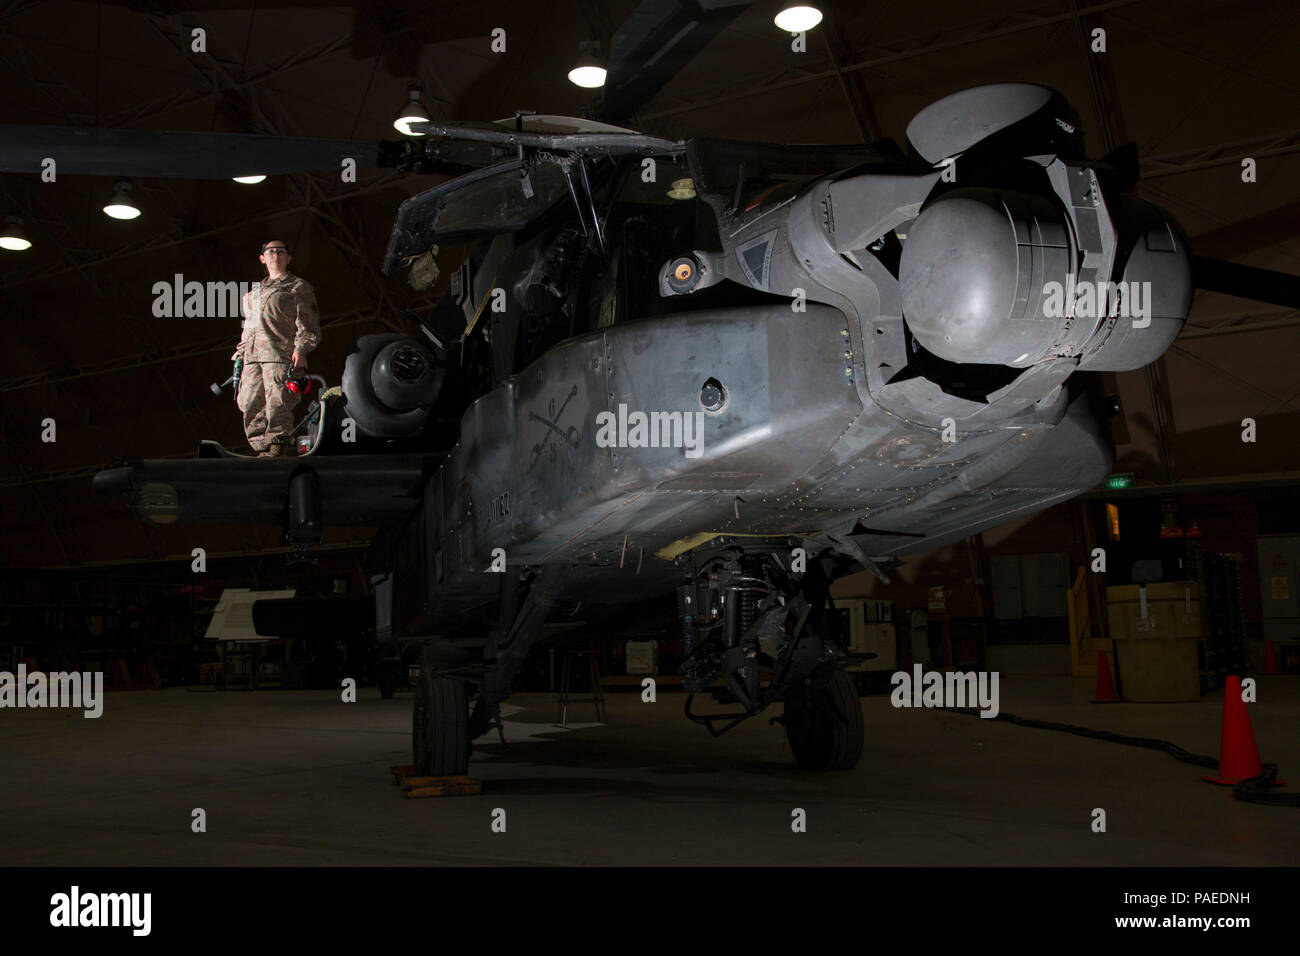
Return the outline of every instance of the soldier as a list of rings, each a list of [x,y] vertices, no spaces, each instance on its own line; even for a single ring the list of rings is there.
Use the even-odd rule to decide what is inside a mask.
[[[301,397],[287,390],[285,384],[290,368],[307,369],[307,355],[319,345],[320,333],[317,303],[312,285],[287,271],[291,256],[283,240],[270,240],[263,244],[259,258],[269,274],[243,297],[243,333],[233,358],[244,362],[236,395],[249,445],[262,457],[292,455],[293,411]]]

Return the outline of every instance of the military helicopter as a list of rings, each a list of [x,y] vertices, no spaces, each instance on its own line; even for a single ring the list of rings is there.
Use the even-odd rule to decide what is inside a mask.
[[[1158,358],[1179,335],[1197,285],[1295,306],[1296,278],[1194,259],[1183,231],[1166,211],[1124,193],[1138,180],[1133,150],[1088,160],[1078,114],[1051,88],[1007,82],[957,92],[920,111],[906,128],[907,152],[890,141],[841,146],[663,139],[597,120],[524,115],[500,124],[423,123],[424,141],[368,147],[347,143],[235,144],[284,158],[271,172],[335,167],[341,154],[408,170],[459,174],[401,204],[382,265],[431,286],[441,249],[471,247],[435,309],[413,318],[412,334],[363,335],[345,361],[340,396],[325,403],[309,451],[298,458],[245,462],[210,441],[192,461],[137,461],[96,475],[96,491],[125,498],[143,519],[281,523],[287,542],[310,548],[329,524],[380,526],[371,551],[383,574],[374,591],[380,638],[424,646],[412,726],[416,771],[436,775],[465,773],[472,741],[501,726],[499,708],[553,613],[585,602],[611,606],[675,595],[688,717],[718,735],[776,704],[797,763],[811,770],[849,769],[861,759],[864,719],[844,667],[854,660],[827,604],[832,581],[865,568],[884,578],[891,564],[1067,500],[1101,483],[1114,458],[1108,420],[1117,409],[1095,373],[1136,369]],[[692,21],[697,49],[729,19],[693,20],[685,4],[650,0],[633,36],[611,54],[611,100],[620,98],[647,61],[647,49]],[[228,175],[233,161],[225,136],[152,133],[152,175]],[[102,150],[80,148],[107,170],[124,143],[123,131],[96,131]],[[259,605],[258,629],[270,634],[287,609]],[[700,712],[695,699],[707,691],[729,710]]]

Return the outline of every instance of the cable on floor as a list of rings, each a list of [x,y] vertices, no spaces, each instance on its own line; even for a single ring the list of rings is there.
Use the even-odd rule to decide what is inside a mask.
[[[1220,761],[1213,757],[1191,753],[1167,740],[1136,737],[1069,724],[1021,717],[1007,713],[1000,713],[991,719],[1005,721],[1026,727],[1070,733],[1098,740],[1162,751],[1182,762],[1217,770]],[[1232,787],[1235,798],[1248,802],[1279,806],[1300,807],[1300,793],[1279,793],[1273,789],[1277,773],[1277,764],[1263,763],[1260,775],[1234,783]],[[952,708],[952,712],[980,718],[982,711],[970,708]]]

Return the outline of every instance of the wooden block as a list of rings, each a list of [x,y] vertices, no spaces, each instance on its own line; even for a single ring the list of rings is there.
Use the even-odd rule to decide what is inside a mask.
[[[409,775],[401,778],[400,784],[403,789],[440,785],[444,783],[460,784],[468,781],[473,782],[473,778],[463,775],[435,776],[421,776]]]
[[[481,781],[464,775],[435,778],[431,777],[406,778],[412,785],[403,784],[404,797],[417,798],[465,795],[475,795],[481,793],[482,787]],[[420,785],[413,785],[416,780]]]
[[[418,776],[412,775],[403,777],[400,781],[400,786],[404,789],[409,789],[413,787],[417,787],[434,785],[447,778],[432,776]]]
[[[415,772],[414,766],[410,765],[400,765],[390,767],[390,772],[394,775],[394,784],[400,784],[405,777],[413,776]]]

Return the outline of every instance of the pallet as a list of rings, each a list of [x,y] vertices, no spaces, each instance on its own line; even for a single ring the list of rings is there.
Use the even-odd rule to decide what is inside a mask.
[[[407,798],[417,798],[481,794],[482,782],[466,775],[436,776],[416,776],[414,767],[409,765],[390,767],[394,777],[394,783],[400,787]]]

